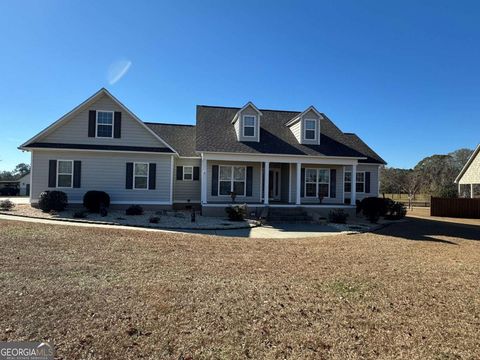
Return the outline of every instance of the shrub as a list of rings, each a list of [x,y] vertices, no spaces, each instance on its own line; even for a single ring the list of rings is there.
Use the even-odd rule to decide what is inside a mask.
[[[160,223],[160,217],[158,216],[151,216],[149,220],[150,223],[156,224]]]
[[[102,208],[108,208],[110,205],[110,196],[106,192],[102,191],[89,191],[84,194],[83,200],[83,206],[89,211],[95,213],[99,213]]]
[[[39,199],[38,205],[41,210],[45,212],[50,212],[51,210],[58,211],[63,211],[67,207],[68,203],[68,198],[65,192],[59,191],[45,191],[40,194]]]
[[[349,215],[346,213],[341,209],[336,209],[329,212],[329,220],[332,224],[333,223],[345,224],[347,219]]]
[[[7,199],[6,200],[0,201],[0,210],[7,211],[8,211],[12,210],[15,206],[15,204],[14,203]]]
[[[73,218],[75,218],[82,219],[87,217],[87,215],[85,211],[83,210],[78,210],[80,211],[75,211],[73,214]]]
[[[236,221],[240,221],[244,220],[246,212],[246,206],[244,205],[236,205],[238,206],[226,207],[225,210],[228,216],[229,220]]]
[[[386,219],[393,220],[398,220],[404,218],[406,215],[407,210],[404,204],[400,202],[393,202],[389,207],[386,215],[385,216]]]
[[[126,215],[143,215],[144,211],[142,207],[139,205],[132,205],[126,209]]]
[[[363,214],[371,223],[376,223],[381,216],[385,216],[389,208],[393,202],[391,199],[385,198],[369,197],[364,199],[358,204],[357,209],[357,213],[361,210]]]

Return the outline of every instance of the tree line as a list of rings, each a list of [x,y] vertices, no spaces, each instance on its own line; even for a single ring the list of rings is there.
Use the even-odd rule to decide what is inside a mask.
[[[12,181],[16,180],[29,173],[30,171],[30,164],[20,163],[11,171],[0,171],[0,181]]]
[[[446,155],[435,155],[424,158],[416,165],[411,169],[404,169],[389,167],[384,167],[381,171],[381,183],[380,192],[383,194],[407,194],[411,200],[418,194],[424,194],[436,197],[458,197],[458,189],[454,181],[465,164],[473,152],[473,150],[463,148],[450,153]]]

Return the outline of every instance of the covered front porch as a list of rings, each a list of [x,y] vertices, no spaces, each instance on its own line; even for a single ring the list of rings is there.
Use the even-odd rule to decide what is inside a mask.
[[[357,197],[356,176],[349,176],[348,193],[345,192],[345,172],[357,173],[358,158],[352,158],[274,156],[235,154],[202,153],[201,190],[201,201],[202,207],[223,207],[232,203],[232,191],[236,203],[245,203],[252,207],[298,207],[331,209],[336,208],[351,208],[355,205]]]

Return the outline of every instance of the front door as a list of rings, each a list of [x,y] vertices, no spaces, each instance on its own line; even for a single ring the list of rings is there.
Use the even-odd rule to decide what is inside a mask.
[[[270,169],[269,172],[269,199],[279,201],[281,197],[280,192],[281,187],[280,180],[281,182],[280,175],[280,169]]]

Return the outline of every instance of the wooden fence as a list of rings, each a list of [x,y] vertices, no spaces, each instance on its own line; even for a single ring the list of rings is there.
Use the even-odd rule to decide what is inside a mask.
[[[433,216],[449,217],[468,218],[480,218],[480,199],[460,198],[436,198],[432,197],[431,202],[430,215]]]

